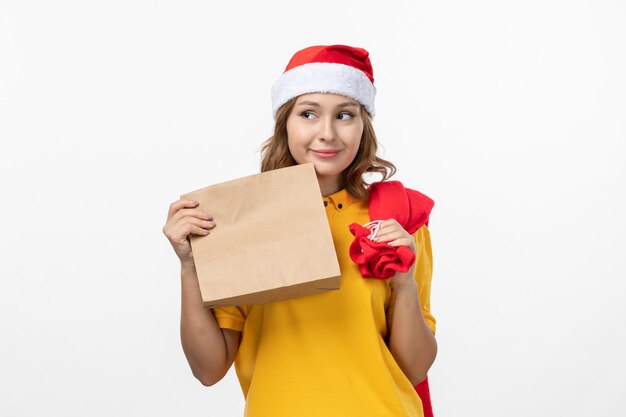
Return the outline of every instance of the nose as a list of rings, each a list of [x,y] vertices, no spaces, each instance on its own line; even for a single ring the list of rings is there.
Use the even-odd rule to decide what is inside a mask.
[[[330,117],[324,117],[320,124],[320,140],[327,141],[331,141],[335,140],[336,136],[335,128],[334,119]]]

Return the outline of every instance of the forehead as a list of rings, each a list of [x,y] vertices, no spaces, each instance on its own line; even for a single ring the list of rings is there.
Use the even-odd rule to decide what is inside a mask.
[[[304,102],[313,102],[323,106],[325,105],[332,106],[348,103],[359,107],[359,103],[352,99],[348,97],[342,95],[331,93],[309,93],[298,96],[295,104],[297,105]]]

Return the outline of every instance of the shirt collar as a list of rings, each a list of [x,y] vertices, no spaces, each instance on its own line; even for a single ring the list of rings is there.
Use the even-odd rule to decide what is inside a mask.
[[[338,210],[343,210],[352,204],[357,200],[352,196],[351,196],[345,188],[344,188],[328,196],[323,198],[324,203],[327,208],[331,206]]]

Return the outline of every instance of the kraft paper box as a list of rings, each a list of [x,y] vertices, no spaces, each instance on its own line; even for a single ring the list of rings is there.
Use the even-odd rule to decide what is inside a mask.
[[[213,216],[216,225],[207,236],[190,235],[193,256],[202,295],[204,307],[260,304],[321,293],[340,288],[340,269],[313,164],[304,164],[262,173],[210,186],[181,196],[199,202],[197,208]]]

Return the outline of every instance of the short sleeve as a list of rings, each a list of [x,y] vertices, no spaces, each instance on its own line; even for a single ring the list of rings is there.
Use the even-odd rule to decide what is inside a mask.
[[[220,328],[226,328],[241,332],[244,326],[248,308],[247,306],[229,306],[227,307],[215,307],[211,309]]]
[[[416,256],[416,264],[414,272],[414,277],[417,283],[419,297],[423,315],[432,332],[435,333],[436,329],[436,321],[431,312],[430,298],[433,267],[433,260],[430,233],[427,226],[423,226],[412,235],[415,237],[417,251]],[[391,302],[387,315],[388,328],[390,328],[391,320],[393,313],[393,302]]]
[[[419,296],[423,314],[425,319],[431,329],[435,334],[436,326],[436,321],[431,312],[430,300],[433,268],[433,259],[430,232],[426,226],[422,226],[414,235],[418,251],[416,259],[415,278],[418,285]]]

